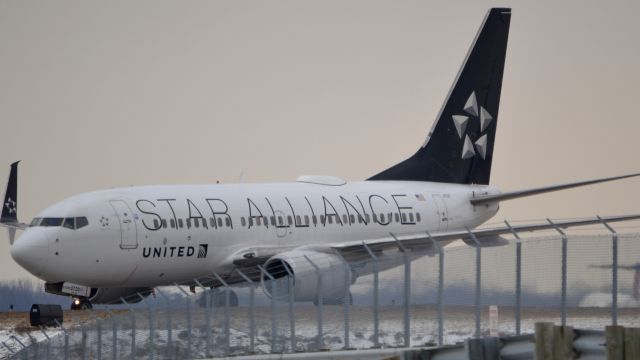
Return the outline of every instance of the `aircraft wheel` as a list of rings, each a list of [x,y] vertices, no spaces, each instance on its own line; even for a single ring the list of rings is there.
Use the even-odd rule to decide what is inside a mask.
[[[90,301],[86,298],[74,298],[70,308],[72,310],[90,310],[92,309],[92,305]]]

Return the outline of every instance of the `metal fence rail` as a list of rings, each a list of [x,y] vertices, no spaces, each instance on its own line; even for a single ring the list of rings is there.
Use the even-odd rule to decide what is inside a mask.
[[[317,277],[318,297],[312,302],[296,302],[292,290],[295,285],[289,269],[278,279],[260,266],[251,272],[235,270],[246,282],[240,286],[227,285],[224,274],[212,274],[209,278],[189,279],[173,287],[157,289],[153,297],[136,294],[92,313],[91,319],[76,327],[64,327],[60,330],[42,329],[41,341],[17,338],[0,344],[16,359],[137,359],[203,358],[254,354],[287,353],[376,348],[451,345],[473,338],[482,338],[494,330],[507,338],[533,332],[535,322],[550,321],[587,329],[601,329],[606,325],[632,325],[640,323],[640,230],[626,227],[621,234],[604,221],[602,226],[581,231],[568,231],[558,228],[541,236],[532,237],[514,232],[512,241],[508,245],[488,248],[452,245],[444,248],[433,240],[429,252],[415,253],[399,244],[397,253],[391,257],[375,251],[365,244],[368,254],[348,264],[343,256],[353,254],[337,254],[342,261],[338,266],[345,279],[335,290],[340,296],[329,296],[325,286],[337,286],[321,271],[319,261],[306,256],[299,261],[306,261]],[[363,276],[352,284],[353,267],[371,269],[371,275]],[[500,320],[489,318],[488,305],[497,305]],[[469,231],[470,239],[475,240],[474,231]],[[492,323],[498,323],[498,329],[490,329]],[[264,282],[254,281],[260,274]],[[209,288],[212,283],[220,284],[215,288]]]

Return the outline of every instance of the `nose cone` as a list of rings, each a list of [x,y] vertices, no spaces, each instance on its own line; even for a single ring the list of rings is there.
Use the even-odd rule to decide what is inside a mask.
[[[41,277],[45,270],[49,251],[47,238],[45,233],[42,229],[32,228],[28,228],[14,243],[11,247],[11,255],[16,262],[24,268],[36,276]]]

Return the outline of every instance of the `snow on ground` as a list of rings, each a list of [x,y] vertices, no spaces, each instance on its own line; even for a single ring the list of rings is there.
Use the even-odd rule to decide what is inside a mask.
[[[190,348],[194,359],[212,356],[248,354],[250,348],[249,317],[247,307],[230,308],[229,317],[229,349],[226,348],[226,336],[224,330],[225,317],[222,310],[192,309],[190,318],[185,310],[120,312],[114,317],[107,317],[103,311],[65,313],[65,322],[69,337],[69,353],[72,358],[81,356],[83,349],[89,359],[99,351],[110,358],[115,350],[120,358],[129,357],[133,349],[138,357],[147,357],[153,353],[160,358],[178,358],[187,356]],[[28,313],[15,313],[10,316],[0,313],[0,339],[13,351],[18,351],[21,347],[15,337],[26,345],[40,343],[39,354],[49,351],[50,358],[62,357],[64,353],[64,336],[62,330],[50,328],[45,330],[52,340],[47,342],[44,334],[38,329],[29,328],[27,321]],[[446,307],[445,311],[444,330],[444,342],[450,344],[461,342],[473,335],[475,327],[473,307]],[[437,341],[437,313],[432,306],[413,306],[411,310],[411,346],[435,345]],[[295,346],[297,351],[318,351],[318,328],[316,307],[300,306],[295,308]],[[350,348],[367,349],[375,346],[372,307],[352,306],[350,310]],[[401,306],[380,308],[379,344],[384,347],[403,346],[403,310]],[[344,348],[344,314],[342,306],[325,306],[323,316],[323,348],[335,350]],[[610,323],[610,309],[570,309],[568,313],[568,323],[576,328],[601,330]],[[261,307],[255,310],[256,331],[254,353],[270,353],[272,346],[271,308]],[[287,307],[277,307],[275,315],[276,325],[275,352],[291,352],[290,324]],[[559,323],[560,315],[558,309],[524,309],[522,316],[522,333],[531,333],[536,322],[542,321]],[[500,308],[499,331],[503,336],[515,333],[514,313],[512,308]],[[621,309],[619,320],[622,325],[630,326],[640,324],[640,308],[630,309]],[[488,335],[488,311],[484,307],[482,315],[482,333]],[[12,353],[0,343],[0,358],[7,358]],[[37,347],[32,347],[29,351],[33,354]]]

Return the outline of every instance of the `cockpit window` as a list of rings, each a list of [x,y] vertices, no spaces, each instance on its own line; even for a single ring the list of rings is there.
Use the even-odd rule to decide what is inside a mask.
[[[77,217],[75,218],[76,222],[76,229],[79,229],[83,227],[88,225],[88,219],[85,217]]]
[[[75,227],[75,218],[65,218],[63,225],[63,227],[70,229],[74,229]]]
[[[66,218],[50,217],[43,218],[34,218],[29,226],[57,227],[61,226],[70,229],[79,229],[88,225],[88,219],[85,217],[70,217]]]
[[[64,218],[59,218],[55,217],[57,218],[42,218],[42,222],[41,220],[40,226],[48,227],[55,226],[61,226],[63,222]]]

